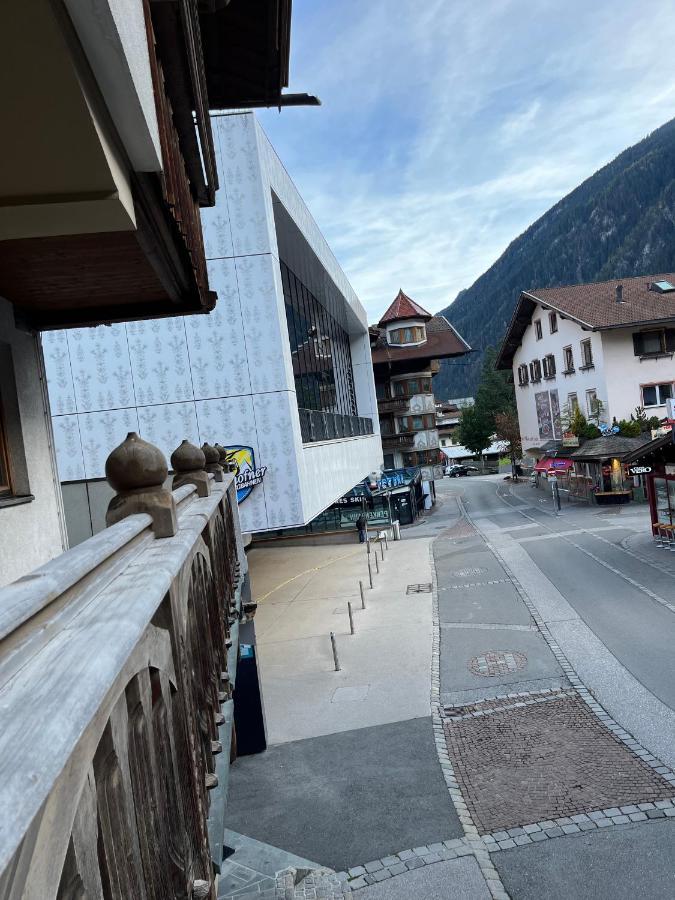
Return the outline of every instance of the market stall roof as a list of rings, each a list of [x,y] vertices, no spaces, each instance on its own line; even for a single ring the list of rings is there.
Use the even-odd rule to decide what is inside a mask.
[[[644,444],[630,453],[624,458],[624,462],[632,463],[641,460],[646,457],[655,454],[663,455],[665,453],[668,458],[675,457],[675,446],[672,433],[668,432]]]
[[[589,460],[599,460],[613,458],[623,460],[632,453],[651,441],[650,435],[645,435],[638,437],[626,437],[619,435],[608,435],[587,441],[571,454],[571,458],[578,461]]]

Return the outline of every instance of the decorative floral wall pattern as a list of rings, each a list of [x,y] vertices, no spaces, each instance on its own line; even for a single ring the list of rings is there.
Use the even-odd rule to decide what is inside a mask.
[[[257,466],[267,466],[263,481],[252,490],[240,509],[243,530],[256,531],[301,524],[311,509],[315,515],[367,473],[378,468],[381,456],[378,436],[352,439],[313,449],[312,460],[322,460],[320,468],[310,464],[301,440],[271,193],[279,197],[351,307],[364,325],[363,333],[354,337],[354,361],[361,414],[377,417],[365,313],[310,214],[252,114],[214,117],[214,138],[221,185],[214,208],[201,211],[210,285],[219,298],[211,314],[160,319],[43,334],[43,344],[60,477],[62,481],[103,479],[106,456],[132,430],[159,447],[168,457],[182,439],[251,448]]]

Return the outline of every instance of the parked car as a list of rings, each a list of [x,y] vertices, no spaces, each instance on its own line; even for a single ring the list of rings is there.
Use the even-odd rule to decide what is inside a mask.
[[[478,467],[472,465],[462,464],[453,464],[447,466],[445,469],[444,474],[449,477],[460,477],[479,472]]]

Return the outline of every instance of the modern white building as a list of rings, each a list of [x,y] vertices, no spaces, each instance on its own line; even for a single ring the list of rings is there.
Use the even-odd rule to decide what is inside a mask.
[[[198,445],[217,442],[229,448],[243,472],[259,471],[251,490],[239,490],[242,529],[255,532],[304,525],[370,473],[381,469],[382,455],[366,313],[294,185],[252,113],[236,113],[212,118],[220,190],[213,208],[201,211],[210,287],[219,295],[216,309],[207,315],[155,319],[102,327],[46,333],[43,338],[57,456],[71,541],[78,541],[101,528],[110,490],[103,480],[106,455],[132,430],[168,454],[185,438]]]
[[[522,292],[498,356],[497,368],[513,370],[523,452],[535,451],[549,442],[562,440],[565,420],[577,406],[588,419],[606,424],[635,416],[637,407],[643,409],[646,416],[665,417],[665,400],[673,395],[675,379],[675,273]]]

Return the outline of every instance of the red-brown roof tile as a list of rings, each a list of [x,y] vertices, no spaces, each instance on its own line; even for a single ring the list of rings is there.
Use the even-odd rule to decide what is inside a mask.
[[[432,315],[409,297],[400,289],[396,297],[391,305],[380,320],[379,325],[402,319],[431,319]]]
[[[666,293],[650,290],[651,283],[665,281],[675,285],[675,272],[566,286],[523,291],[515,307],[512,319],[505,335],[497,361],[497,368],[507,369],[511,368],[513,357],[530,322],[537,303],[555,311],[591,330],[602,330],[675,321],[675,291]],[[617,302],[617,287],[621,288],[620,292],[621,302]]]

